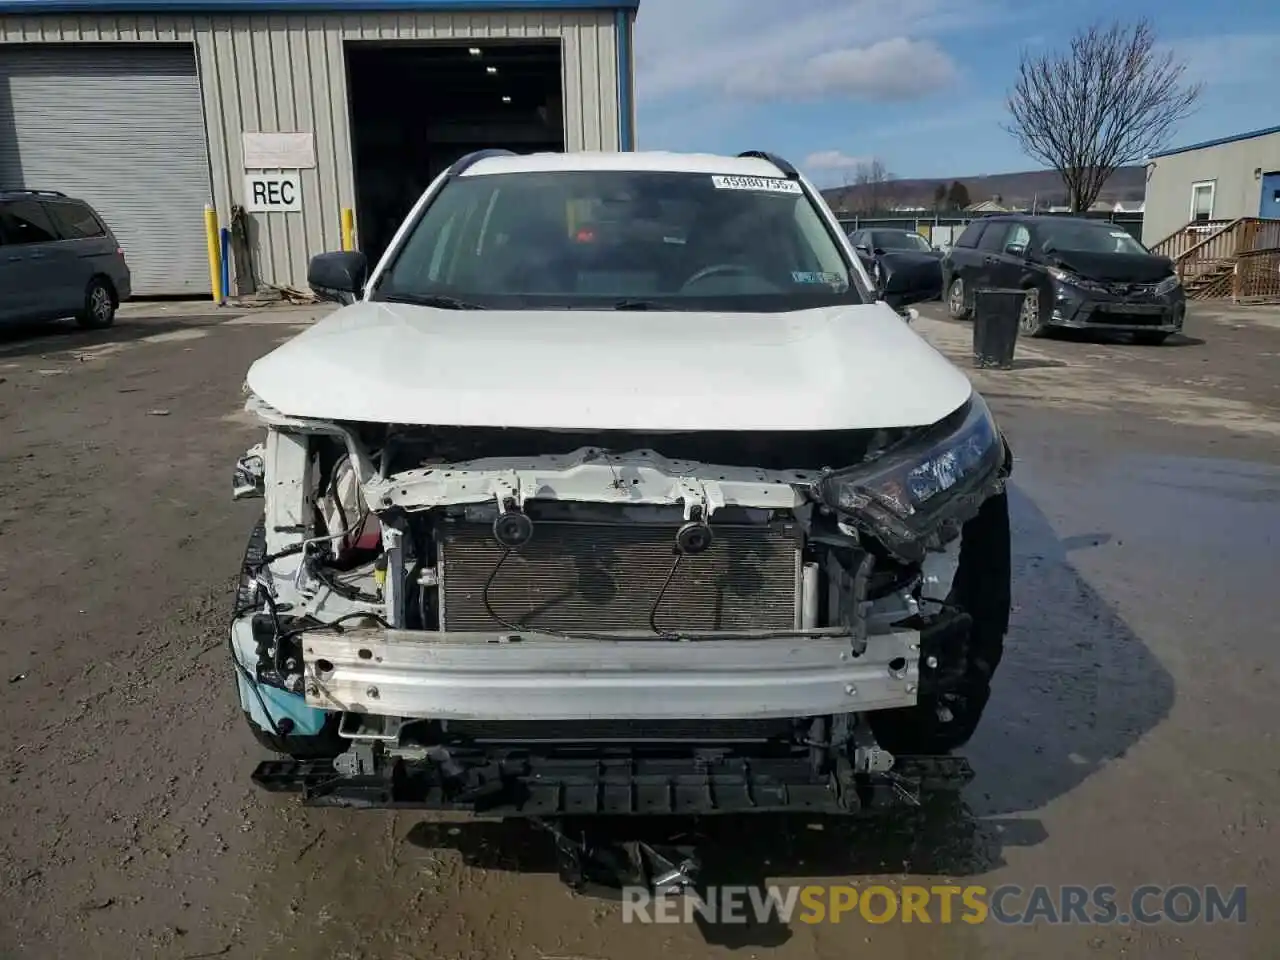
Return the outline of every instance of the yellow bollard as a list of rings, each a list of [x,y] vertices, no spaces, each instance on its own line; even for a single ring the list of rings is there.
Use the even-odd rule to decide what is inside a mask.
[[[352,251],[355,249],[354,242],[354,216],[353,209],[349,207],[343,207],[341,210],[341,226],[342,248],[345,251]]]
[[[221,304],[223,300],[223,292],[221,288],[221,255],[219,237],[219,223],[216,211],[213,207],[206,205],[205,210],[205,225],[212,294],[213,302]]]

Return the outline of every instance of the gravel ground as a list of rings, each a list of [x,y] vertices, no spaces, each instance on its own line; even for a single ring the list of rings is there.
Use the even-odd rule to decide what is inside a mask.
[[[223,642],[233,577],[256,507],[229,501],[231,462],[258,434],[240,411],[242,376],[250,362],[313,318],[306,308],[237,314],[191,305],[131,305],[112,330],[89,334],[65,327],[0,335],[0,674],[5,741],[0,754],[0,956],[18,958],[517,958],[526,960],[638,960],[650,957],[842,958],[871,949],[880,957],[1274,957],[1280,929],[1275,913],[1280,756],[1275,731],[1280,504],[1280,326],[1273,312],[1196,310],[1184,337],[1160,349],[1059,338],[1022,345],[1017,370],[975,373],[1015,446],[1015,619],[992,707],[968,754],[979,776],[956,802],[876,825],[764,817],[709,824],[708,870],[727,883],[785,882],[802,878],[858,883],[1101,884],[1249,885],[1247,922],[1209,926],[888,924],[623,926],[619,905],[571,896],[557,881],[547,845],[521,825],[473,823],[401,814],[313,810],[253,790],[248,775],[261,753],[240,719]],[[970,332],[927,306],[918,329],[963,364]]]

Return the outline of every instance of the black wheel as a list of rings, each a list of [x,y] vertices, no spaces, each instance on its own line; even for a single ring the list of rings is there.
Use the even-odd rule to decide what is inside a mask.
[[[103,329],[111,326],[114,321],[117,305],[115,293],[109,282],[102,277],[94,277],[89,283],[86,289],[84,306],[76,318],[78,325],[85,329]]]
[[[278,723],[279,731],[265,730],[254,721],[246,710],[244,716],[252,734],[267,750],[299,760],[322,759],[337,756],[345,746],[338,734],[340,715],[336,713],[329,714],[320,730],[314,734],[292,734],[292,723],[287,720]],[[256,589],[250,582],[251,573],[257,570],[266,555],[265,518],[258,520],[251,533],[245,551],[240,584],[236,595],[233,620],[255,608]],[[245,664],[251,671],[253,666]]]
[[[1166,341],[1170,334],[1166,332],[1146,331],[1138,331],[1133,334],[1134,342],[1140,345],[1155,346],[1160,346]]]
[[[959,320],[968,318],[971,312],[966,302],[967,293],[963,281],[960,277],[955,277],[948,288],[947,299],[948,314],[951,318]]]
[[[1007,494],[1001,494],[985,502],[978,516],[965,525],[958,567],[947,602],[964,610],[973,618],[967,652],[966,668],[962,680],[947,693],[922,695],[916,707],[872,712],[869,723],[880,745],[896,755],[941,755],[967,744],[977,729],[991,693],[991,683],[1003,655],[1011,602],[1011,544]]]
[[[1025,291],[1019,319],[1019,335],[1035,338],[1043,336],[1047,329],[1044,306],[1039,289],[1033,288]]]

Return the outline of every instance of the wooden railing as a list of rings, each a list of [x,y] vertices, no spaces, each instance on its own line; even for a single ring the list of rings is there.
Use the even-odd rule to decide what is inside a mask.
[[[1232,278],[1231,298],[1237,302],[1280,302],[1280,243],[1272,248],[1247,251],[1238,256]]]
[[[1153,252],[1160,253],[1173,259],[1179,278],[1185,283],[1202,276],[1224,273],[1243,253],[1280,247],[1280,220],[1253,218],[1240,218],[1233,221],[1190,224],[1181,232],[1152,248]]]
[[[1168,257],[1176,261],[1184,253],[1211,235],[1231,225],[1235,221],[1227,220],[1212,220],[1189,223],[1150,247],[1152,253]]]

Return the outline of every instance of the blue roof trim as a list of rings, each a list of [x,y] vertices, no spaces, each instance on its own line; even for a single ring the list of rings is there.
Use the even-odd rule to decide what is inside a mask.
[[[470,11],[605,9],[610,10],[636,10],[641,0],[0,0],[0,14],[28,14],[83,12],[212,13],[349,12],[400,11],[445,12]]]
[[[1270,127],[1230,136],[1201,142],[1149,155],[1149,159],[1154,159],[1226,144],[1273,134],[1280,133],[1280,125]]]

